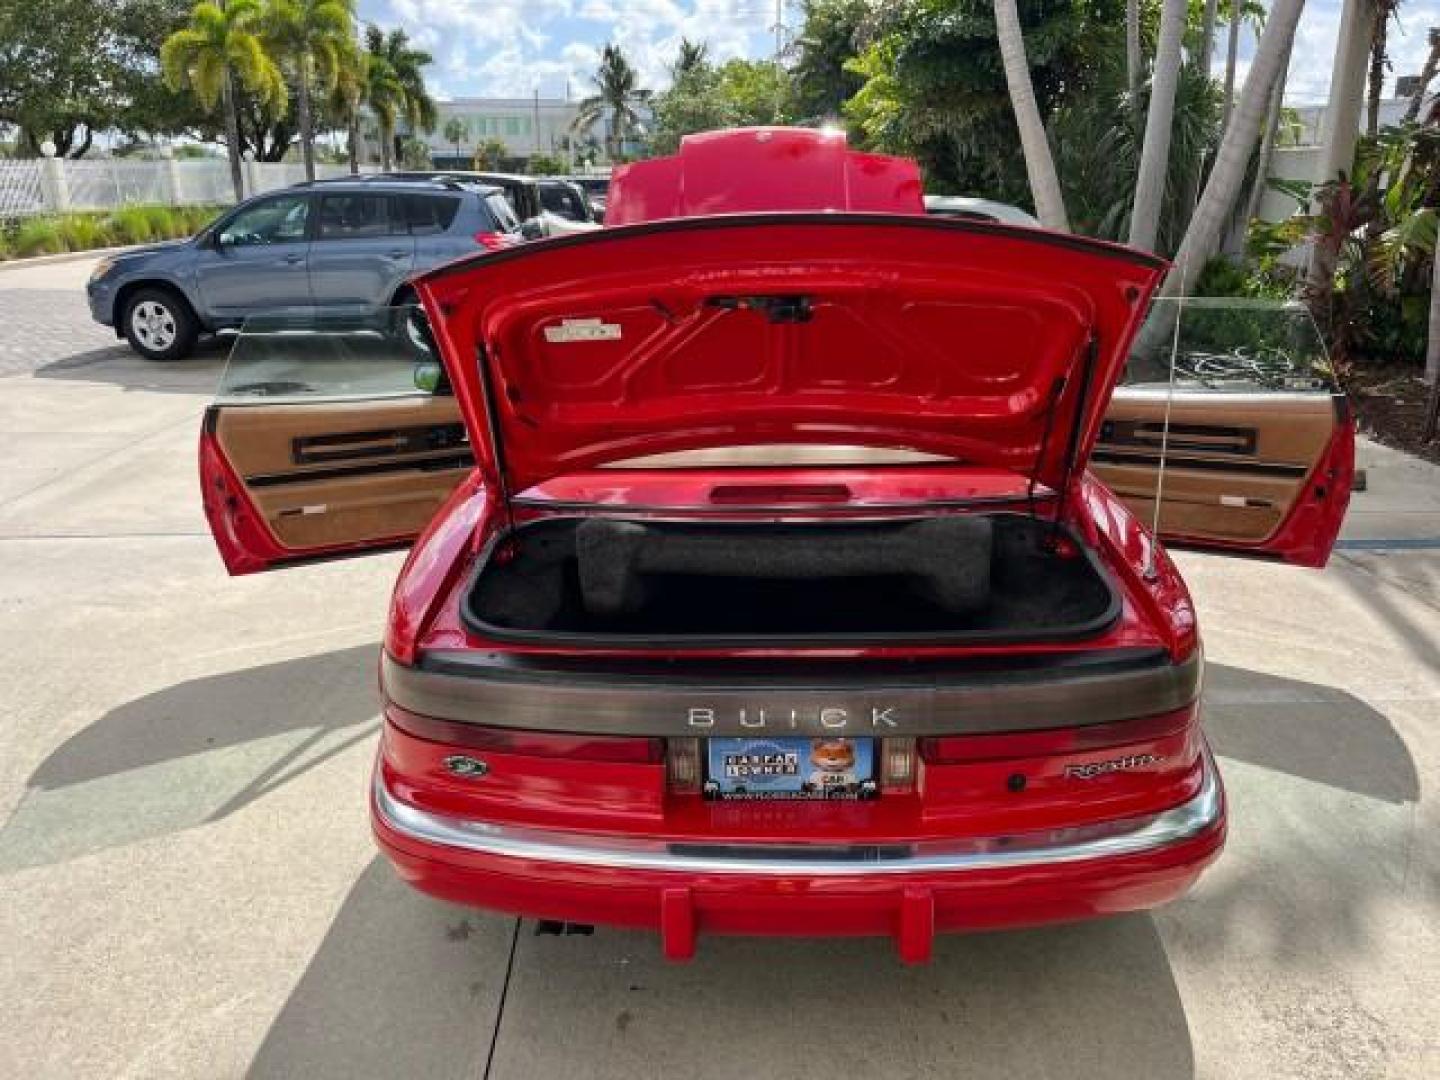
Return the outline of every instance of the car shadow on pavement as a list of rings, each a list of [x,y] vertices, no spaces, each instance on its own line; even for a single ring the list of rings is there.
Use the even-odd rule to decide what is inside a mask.
[[[23,799],[0,833],[0,870],[45,864],[219,820],[375,733],[378,708],[374,680],[377,643],[188,680],[118,706],[62,743],[31,775]]]
[[[695,962],[676,965],[661,960],[656,935],[598,928],[593,936],[536,937],[531,920],[519,922],[512,971],[506,972],[515,920],[453,907],[415,894],[378,858],[360,877],[260,1047],[250,1077],[470,1077],[634,1077],[1003,1076],[1189,1077],[1194,1067],[1186,1016],[1162,943],[1149,915],[1132,915],[1039,930],[942,937],[931,965],[907,969],[887,939],[829,940],[702,938]],[[492,1037],[497,1040],[490,1070],[484,1069]]]
[[[122,343],[79,352],[36,367],[33,372],[35,378],[92,383],[109,383],[128,391],[167,393],[213,393],[234,343],[234,337],[210,336],[199,339],[192,355],[182,360],[167,362],[148,361]]]
[[[1388,717],[1352,694],[1336,688],[1210,662],[1205,667],[1204,727],[1213,748],[1220,755],[1394,804],[1415,802],[1419,797],[1419,780],[1414,759]]]

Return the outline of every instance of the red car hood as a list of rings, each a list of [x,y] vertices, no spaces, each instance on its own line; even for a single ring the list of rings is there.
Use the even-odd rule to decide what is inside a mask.
[[[472,258],[424,274],[417,282],[483,467],[510,494],[556,476],[627,458],[696,448],[792,442],[908,448],[1025,473],[1053,490],[1081,471],[1129,347],[1166,263],[1141,251],[1039,230],[901,215],[782,213],[677,219],[566,237]]]

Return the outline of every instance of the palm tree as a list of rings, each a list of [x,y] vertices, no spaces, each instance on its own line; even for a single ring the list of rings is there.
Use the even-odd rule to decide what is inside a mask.
[[[1202,18],[1201,37],[1197,65],[1202,74],[1208,78],[1212,57],[1215,28],[1218,12],[1218,0],[1206,0],[1205,6]]]
[[[1430,49],[1411,98],[1404,113],[1404,123],[1413,123],[1417,118],[1429,85],[1436,75],[1437,67],[1440,67],[1440,29],[1431,28],[1428,38]]]
[[[327,95],[334,91],[340,69],[349,55],[354,31],[354,0],[269,0],[265,13],[265,36],[272,49],[290,65],[297,92],[297,110],[303,159],[308,180],[315,178],[312,84],[317,82]]]
[[[1126,0],[1125,30],[1127,86],[1133,108],[1138,109],[1139,91],[1142,75],[1142,62],[1140,28],[1140,0]]]
[[[688,38],[682,37],[676,59],[669,69],[674,84],[678,84],[707,65],[709,60],[709,48],[706,42],[691,42]]]
[[[1387,53],[1388,41],[1388,25],[1399,6],[1399,0],[1376,0],[1372,41],[1366,120],[1366,134],[1373,139],[1379,131],[1379,111],[1385,73],[1389,65]]]
[[[444,123],[443,136],[454,148],[455,156],[459,159],[461,144],[467,142],[470,134],[469,126],[465,119],[459,116],[453,116]]]
[[[347,157],[351,174],[358,174],[360,134],[361,108],[367,99],[366,70],[369,57],[353,40],[347,43],[329,98],[329,109],[332,115],[344,122],[347,132]]]
[[[1240,28],[1243,15],[1243,0],[1231,0],[1228,27],[1228,36],[1221,131],[1228,125],[1233,108],[1234,93]]]
[[[1275,82],[1294,39],[1296,26],[1305,0],[1274,0],[1248,75],[1233,112],[1231,125],[1225,129],[1212,169],[1163,288],[1165,296],[1187,294],[1209,258],[1216,252],[1222,231],[1240,192]]]
[[[1176,88],[1180,79],[1181,48],[1188,7],[1186,0],[1164,0],[1155,62],[1151,82],[1150,96],[1130,227],[1129,244],[1147,250],[1155,250],[1168,166]]]
[[[629,137],[637,135],[642,129],[636,106],[644,102],[649,95],[639,86],[639,76],[618,45],[608,44],[603,48],[600,64],[592,80],[598,92],[580,101],[571,127],[574,132],[582,134],[608,118],[605,136],[606,155],[613,161]]]
[[[1039,111],[1030,74],[1016,0],[995,0],[995,11],[997,36],[1009,95],[1019,131],[1028,180],[1037,213],[1042,225],[1049,229],[1068,231],[1069,227],[1063,197],[1046,133]]]
[[[1322,135],[1322,150],[1315,180],[1317,193],[1352,173],[1358,139],[1370,45],[1375,0],[1345,0],[1342,10]],[[1336,253],[1331,245],[1315,244],[1311,249],[1307,280],[1317,309],[1323,309],[1333,286]]]
[[[433,61],[429,52],[412,47],[407,33],[401,29],[393,29],[387,34],[372,25],[366,29],[366,50],[381,62],[370,76],[371,106],[381,121],[382,137],[388,144],[381,154],[387,169],[400,149],[395,126],[402,118],[410,132],[417,130],[433,131],[438,121],[437,108],[425,85],[422,69]],[[385,114],[376,105],[377,100],[384,102]],[[373,96],[373,91],[379,91],[379,99]]]
[[[237,201],[245,197],[240,157],[241,143],[236,97],[236,78],[271,111],[282,114],[288,97],[281,71],[266,52],[259,37],[261,13],[256,0],[230,0],[223,8],[207,0],[193,7],[189,25],[172,33],[161,46],[160,59],[165,82],[173,91],[189,85],[206,111],[213,111],[218,103],[223,106],[232,181]]]

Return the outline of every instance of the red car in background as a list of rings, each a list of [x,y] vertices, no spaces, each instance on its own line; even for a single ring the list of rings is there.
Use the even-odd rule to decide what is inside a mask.
[[[292,358],[232,387],[207,414],[200,450],[205,509],[227,568],[239,574],[416,542],[396,584],[380,665],[385,723],[370,796],[376,839],[406,881],[452,901],[544,919],[658,929],[667,957],[690,957],[700,933],[894,936],[904,961],[924,961],[938,931],[1035,924],[1147,908],[1180,895],[1221,850],[1226,826],[1222,783],[1200,728],[1202,649],[1187,588],[1149,529],[1161,453],[1166,457],[1160,531],[1192,546],[1323,565],[1349,496],[1354,432],[1340,397],[1292,373],[1271,380],[1242,348],[1248,376],[1187,352],[1185,389],[1114,391],[1167,264],[1144,252],[1038,229],[926,217],[914,163],[851,151],[831,133],[763,128],[690,137],[677,155],[616,169],[604,230],[472,257],[417,279],[452,392],[413,394],[372,382],[359,344],[341,351],[328,392],[285,395],[294,380],[322,381],[315,339],[256,336]]]

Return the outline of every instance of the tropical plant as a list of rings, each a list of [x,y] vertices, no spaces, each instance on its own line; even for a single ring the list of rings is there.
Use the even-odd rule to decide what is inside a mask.
[[[445,123],[443,129],[443,136],[446,142],[450,143],[454,149],[456,158],[460,157],[460,146],[468,141],[470,133],[469,123],[461,116],[451,116]]]
[[[581,100],[571,127],[575,133],[584,133],[599,123],[604,123],[604,141],[607,157],[615,161],[626,143],[638,137],[643,130],[637,107],[648,100],[649,93],[639,85],[639,76],[619,45],[608,44],[603,47],[600,63],[592,80],[597,92]]]
[[[366,27],[366,99],[379,121],[382,146],[382,165],[388,172],[400,148],[396,127],[402,119],[410,130],[433,131],[437,121],[437,109],[425,86],[422,69],[433,61],[429,53],[412,47],[407,33],[401,29],[393,29],[387,34],[374,25]]]
[[[932,190],[975,194],[1017,203],[1030,203],[1028,179],[1018,144],[1015,114],[1003,79],[995,11],[991,0],[903,0],[897,3],[873,5],[854,33],[861,50],[846,68],[863,82],[843,107],[852,131],[866,147],[917,158]],[[1123,56],[1124,0],[1030,0],[1016,6],[1040,119],[1048,125],[1060,107],[1090,94],[1107,57]]]
[[[508,154],[508,149],[503,141],[495,138],[489,138],[478,143],[472,156],[473,167],[478,170],[499,168]]]
[[[790,79],[786,71],[771,62],[733,59],[718,67],[703,63],[687,72],[683,78],[653,99],[654,128],[650,141],[651,150],[661,154],[674,152],[683,136],[691,133],[728,127],[785,124],[793,119],[786,110],[792,97]]]
[[[340,70],[352,62],[354,31],[354,0],[269,0],[264,12],[265,42],[289,69],[296,89],[297,116],[303,160],[308,179],[315,179],[314,120],[313,95],[316,88],[327,96],[335,90]]]
[[[1024,39],[1015,0],[994,0],[997,38],[1006,82],[1020,136],[1030,189],[1042,226],[1066,232],[1069,228],[1064,201],[1045,129],[1036,100],[1026,55]]]
[[[352,47],[338,72],[328,103],[329,112],[346,131],[346,155],[351,175],[358,174],[362,106],[368,101],[369,85],[368,74],[371,56],[367,51]]]
[[[704,41],[694,42],[683,36],[680,41],[676,59],[669,68],[673,83],[678,83],[709,65],[709,46]]]
[[[864,84],[864,79],[846,65],[857,55],[859,31],[873,11],[870,0],[804,0],[803,22],[791,47],[792,111],[804,121],[828,120],[840,117],[845,104]]]
[[[160,58],[165,80],[174,89],[189,85],[205,110],[212,113],[218,105],[223,108],[232,181],[237,201],[245,196],[240,162],[241,142],[236,98],[238,81],[269,108],[283,112],[288,94],[279,68],[265,50],[261,37],[261,9],[255,0],[229,0],[223,8],[206,0],[193,8],[188,26],[171,34],[161,47]]]

